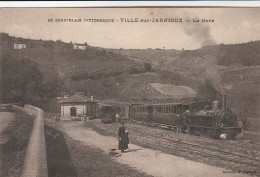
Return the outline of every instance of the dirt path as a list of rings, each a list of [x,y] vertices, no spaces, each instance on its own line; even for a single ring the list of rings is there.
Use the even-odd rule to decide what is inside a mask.
[[[129,165],[131,167],[135,168],[140,171],[150,175],[156,176],[167,177],[171,176],[175,177],[187,177],[185,176],[194,177],[208,177],[212,176],[217,177],[231,176],[233,177],[248,176],[244,174],[234,173],[221,168],[214,167],[200,163],[184,159],[184,158],[162,153],[158,151],[145,148],[132,144],[129,145],[130,150],[126,153],[124,153],[120,156],[115,158],[116,161],[120,163]],[[67,135],[74,139],[100,149],[106,154],[108,154],[110,149],[117,147],[117,139],[115,138],[101,135],[85,127],[83,122],[62,122],[61,125],[63,129]]]

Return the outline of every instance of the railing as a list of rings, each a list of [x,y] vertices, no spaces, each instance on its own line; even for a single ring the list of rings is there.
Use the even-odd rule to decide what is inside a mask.
[[[29,105],[25,105],[24,108],[17,106],[14,105],[15,108],[19,109],[28,113],[29,114],[36,116],[34,123],[33,128],[28,146],[27,150],[24,164],[23,168],[22,177],[47,177],[48,175],[47,163],[46,150],[45,140],[44,127],[44,119],[43,112],[44,111],[39,108]]]

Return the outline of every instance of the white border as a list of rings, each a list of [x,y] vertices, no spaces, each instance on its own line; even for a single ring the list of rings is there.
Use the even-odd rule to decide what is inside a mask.
[[[213,7],[211,6],[218,7],[260,7],[260,1],[1,1],[0,3],[0,7],[159,7],[176,6],[174,7],[182,6],[197,7],[195,6],[206,7]]]

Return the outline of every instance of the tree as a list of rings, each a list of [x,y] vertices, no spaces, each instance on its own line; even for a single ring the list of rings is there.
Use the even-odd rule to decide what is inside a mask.
[[[144,63],[144,68],[146,72],[150,72],[152,69],[152,67],[150,63]]]
[[[1,64],[2,86],[1,93],[3,96],[3,100],[6,102],[14,102],[23,101],[27,99],[25,98],[31,97],[35,98],[36,97],[41,97],[42,95],[42,85],[43,75],[38,68],[37,64],[28,59],[23,59],[25,58],[19,59],[13,57],[15,56],[11,55],[5,55],[2,59]]]

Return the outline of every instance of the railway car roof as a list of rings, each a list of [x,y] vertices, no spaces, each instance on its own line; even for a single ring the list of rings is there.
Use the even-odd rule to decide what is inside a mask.
[[[136,106],[169,106],[174,105],[172,106],[181,105],[186,105],[188,104],[178,103],[159,103],[161,104],[157,103],[158,104],[141,104]]]

